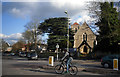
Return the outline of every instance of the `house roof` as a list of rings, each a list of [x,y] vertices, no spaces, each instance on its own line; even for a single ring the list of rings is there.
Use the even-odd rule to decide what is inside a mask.
[[[73,25],[79,25],[76,21]]]

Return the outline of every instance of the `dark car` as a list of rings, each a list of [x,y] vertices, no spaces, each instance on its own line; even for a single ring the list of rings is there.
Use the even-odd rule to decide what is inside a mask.
[[[31,52],[27,53],[26,57],[27,55],[27,58],[29,58],[31,53],[29,53]]]
[[[15,56],[15,53],[13,52],[12,51],[11,56]]]
[[[103,57],[101,60],[101,65],[106,68],[113,68],[113,59],[118,59],[118,67],[120,70],[120,55],[110,55]]]
[[[6,56],[10,56],[11,54],[11,52],[7,51],[1,53],[3,54],[1,55]]]
[[[33,52],[34,53],[29,53],[27,57],[28,57],[28,60],[32,60],[30,59],[34,60],[32,59],[37,60],[38,60],[38,56],[37,53]]]
[[[19,55],[21,57],[26,57],[26,53],[24,52],[20,52]]]

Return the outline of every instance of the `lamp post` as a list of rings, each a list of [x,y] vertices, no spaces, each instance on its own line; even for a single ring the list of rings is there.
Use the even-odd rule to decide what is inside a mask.
[[[67,15],[68,23],[67,22],[68,30],[68,34],[67,37],[68,35],[67,46],[67,52],[69,52],[69,21],[68,12],[67,11],[63,12]]]

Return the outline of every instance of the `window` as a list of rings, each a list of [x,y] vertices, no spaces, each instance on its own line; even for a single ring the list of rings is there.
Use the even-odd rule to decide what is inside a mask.
[[[85,39],[85,34],[83,34],[83,42]]]
[[[114,59],[118,57],[113,55],[108,57],[111,59]]]
[[[75,28],[75,34],[77,32],[77,28]]]
[[[84,40],[87,41],[87,34],[85,33],[83,33],[83,42]]]
[[[120,60],[120,56],[118,59]]]

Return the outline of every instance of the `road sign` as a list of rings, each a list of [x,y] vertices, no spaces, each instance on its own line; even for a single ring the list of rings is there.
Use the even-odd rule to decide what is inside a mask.
[[[118,70],[118,59],[113,59],[113,70]]]
[[[49,56],[49,65],[52,66],[53,66],[54,57],[53,56]]]

